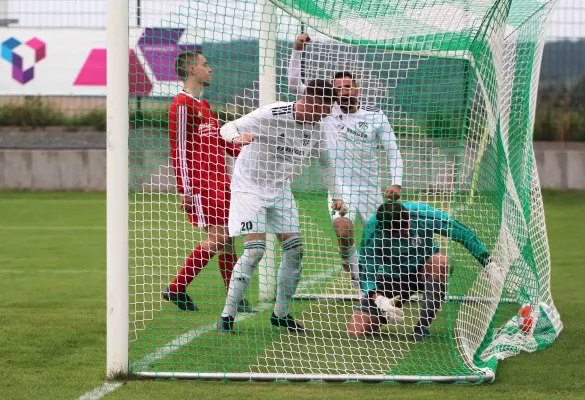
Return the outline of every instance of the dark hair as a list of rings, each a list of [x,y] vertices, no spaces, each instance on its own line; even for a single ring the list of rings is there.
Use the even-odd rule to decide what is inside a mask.
[[[202,50],[196,50],[194,51],[186,51],[182,53],[176,58],[174,67],[176,75],[182,80],[186,80],[188,76],[188,64],[196,59],[198,55],[202,55]]]
[[[409,214],[406,208],[399,202],[386,202],[379,206],[377,211],[376,218],[384,231],[386,231],[393,237],[408,237],[409,221]]]
[[[305,96],[310,96],[320,98],[323,104],[333,104],[337,99],[334,88],[331,83],[326,80],[320,79],[308,81],[305,92]]]
[[[347,71],[338,71],[340,72],[336,72],[333,77],[333,80],[347,78],[351,79],[353,84],[356,86],[357,86],[357,82],[354,76],[351,72]]]
[[[354,82],[355,80],[355,79],[352,73],[348,71],[340,71],[335,73],[333,79],[351,78]]]

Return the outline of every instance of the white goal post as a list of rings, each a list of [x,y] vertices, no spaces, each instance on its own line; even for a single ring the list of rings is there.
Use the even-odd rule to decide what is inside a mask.
[[[128,147],[129,125],[129,73],[129,0],[108,0],[107,25],[107,311],[107,366],[106,371],[108,378],[128,373],[129,319],[129,243],[128,214],[129,154]]]

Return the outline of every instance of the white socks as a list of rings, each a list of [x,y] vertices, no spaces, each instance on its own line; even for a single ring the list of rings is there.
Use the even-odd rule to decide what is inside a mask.
[[[289,311],[289,307],[291,303],[299,282],[301,273],[301,262],[303,254],[303,248],[301,240],[299,236],[294,236],[281,243],[282,251],[282,260],[279,267],[278,273],[276,302],[274,310],[274,314],[279,318],[283,318],[287,316]]]
[[[233,270],[225,305],[222,313],[222,317],[230,316],[235,318],[237,310],[237,305],[241,302],[248,287],[252,276],[255,269],[264,255],[266,244],[264,240],[247,241],[244,245],[244,251],[242,255],[238,260]]]

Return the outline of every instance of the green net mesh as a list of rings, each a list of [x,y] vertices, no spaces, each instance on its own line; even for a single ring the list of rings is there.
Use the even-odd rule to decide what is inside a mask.
[[[305,1],[174,2],[159,0],[142,7],[146,28],[131,28],[129,40],[145,69],[130,66],[131,82],[142,88],[131,103],[130,272],[130,367],[133,372],[150,376],[250,379],[333,380],[464,380],[476,382],[492,378],[499,360],[523,351],[534,351],[552,344],[563,327],[550,295],[550,261],[542,203],[532,144],[536,94],[546,21],[555,0],[449,0]],[[444,273],[440,307],[424,341],[413,340],[413,333],[431,294],[425,290],[429,260],[418,256],[419,268],[410,278],[414,285],[401,305],[404,321],[382,325],[375,335],[356,336],[348,334],[348,325],[368,294],[352,285],[333,225],[326,184],[326,170],[311,156],[296,166],[288,189],[271,200],[261,199],[263,216],[286,225],[267,228],[265,255],[255,269],[244,297],[256,313],[238,312],[231,335],[216,330],[228,293],[219,267],[227,268],[226,256],[215,255],[184,289],[198,306],[198,311],[182,311],[178,305],[185,297],[162,298],[194,249],[209,238],[207,229],[191,222],[182,208],[176,175],[189,180],[201,164],[180,161],[196,157],[197,134],[184,127],[200,109],[188,107],[179,114],[179,127],[173,125],[172,99],[185,87],[174,69],[176,57],[184,51],[201,50],[212,69],[212,81],[196,101],[206,99],[222,126],[271,102],[296,102],[303,96],[291,88],[291,59],[296,36],[303,31],[312,38],[299,54],[301,83],[314,79],[332,80],[337,71],[350,71],[360,91],[358,109],[389,121],[402,164],[401,203],[431,206],[437,221],[423,226],[430,231],[446,214],[450,218],[441,232],[437,226],[433,244],[448,261],[451,273]],[[344,185],[344,201],[353,206],[355,250],[363,273],[367,222],[383,202],[385,189],[396,184],[396,170],[384,140],[388,131],[368,137],[368,127],[356,123],[352,136],[333,130],[334,154],[362,163],[358,169],[335,168]],[[301,280],[278,278],[282,259],[287,257],[274,233],[294,233],[297,225],[303,248]],[[287,310],[308,332],[296,333],[272,326],[270,317],[278,302],[277,285],[288,285],[294,299]],[[451,240],[459,225],[474,233],[500,271],[495,276],[464,246]],[[194,213],[218,213],[204,201],[214,183],[193,181]],[[254,201],[243,201],[241,185],[231,194],[247,212],[255,207]],[[245,254],[244,244],[250,237],[234,236],[235,260]],[[184,132],[174,141],[186,147],[172,152],[172,129]],[[332,118],[343,122],[343,111],[335,105]],[[367,187],[360,186],[364,176],[378,183]],[[369,147],[355,147],[373,138],[379,141]],[[414,243],[424,254],[429,244]],[[230,174],[236,161],[227,156]],[[251,227],[262,221],[250,217]],[[389,248],[372,248],[381,254]],[[315,125],[306,130],[315,135]]]

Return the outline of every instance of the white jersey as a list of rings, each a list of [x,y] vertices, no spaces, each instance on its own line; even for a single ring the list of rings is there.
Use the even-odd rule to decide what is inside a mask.
[[[283,191],[288,190],[293,174],[299,171],[301,166],[307,163],[310,156],[316,156],[319,160],[320,165],[326,169],[325,173],[328,189],[335,193],[339,193],[341,181],[337,186],[335,180],[335,169],[332,162],[328,157],[328,148],[320,123],[305,123],[297,122],[294,118],[293,103],[286,103],[280,102],[263,107],[235,121],[237,129],[240,134],[248,132],[254,134],[254,141],[243,147],[236,161],[231,184],[231,192],[250,193],[266,199],[272,199],[282,196]],[[340,194],[333,198],[341,199]]]
[[[345,113],[336,105],[331,115],[322,121],[330,144],[332,153],[330,157],[334,159],[337,175],[343,178],[344,192],[380,192],[378,175],[379,167],[376,150],[379,146],[386,150],[393,185],[402,186],[403,164],[402,159],[394,132],[384,113],[380,110],[370,107],[359,107],[356,113]],[[289,91],[300,96],[304,93],[306,88],[301,79],[301,51],[293,51],[290,59],[288,71]]]
[[[385,114],[379,109],[360,106],[355,113],[346,113],[340,112],[327,118],[323,122],[325,131],[329,138],[331,156],[334,160],[337,173],[342,178],[345,192],[348,188],[352,192],[370,192],[375,191],[380,192],[379,183],[379,166],[377,154],[377,149],[380,147],[386,150],[390,172],[392,179],[392,185],[402,186],[403,164],[396,138]]]

